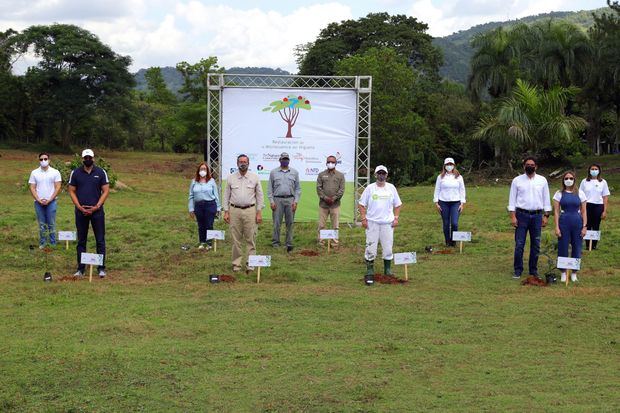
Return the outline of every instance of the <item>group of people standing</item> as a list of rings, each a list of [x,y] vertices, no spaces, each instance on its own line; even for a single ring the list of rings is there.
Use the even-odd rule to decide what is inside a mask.
[[[262,222],[263,192],[259,177],[249,170],[250,160],[246,154],[237,156],[237,171],[228,176],[222,202],[219,198],[219,189],[209,166],[204,162],[199,164],[190,183],[188,202],[189,215],[197,221],[199,237],[199,249],[211,249],[211,241],[207,239],[207,230],[213,229],[215,217],[223,210],[223,219],[230,227],[232,242],[232,271],[242,271],[244,245],[246,250],[245,270],[254,271],[248,264],[246,256],[255,254],[257,226]],[[606,181],[602,178],[600,165],[592,164],[588,169],[588,175],[577,189],[575,172],[566,172],[562,177],[562,188],[553,195],[555,231],[558,238],[558,257],[568,257],[571,245],[571,257],[580,259],[583,239],[587,230],[599,231],[601,220],[606,218],[610,192]],[[529,275],[538,276],[538,260],[542,227],[547,225],[552,207],[547,179],[536,173],[538,166],[535,158],[529,157],[523,161],[524,173],[514,178],[510,190],[508,209],[515,232],[514,268],[513,277],[520,278],[523,272],[523,254],[528,232],[530,237]],[[95,165],[94,152],[86,148],[82,153],[82,165],[71,172],[68,184],[68,191],[75,208],[74,212],[77,232],[77,270],[74,276],[84,276],[85,265],[80,262],[81,253],[85,252],[89,227],[93,227],[97,253],[105,256],[105,213],[103,207],[109,193],[109,180],[105,170]],[[366,187],[358,202],[360,220],[366,234],[365,260],[368,274],[374,274],[374,262],[381,244],[385,275],[391,275],[392,248],[394,228],[398,226],[402,202],[395,186],[388,182],[388,169],[382,164],[374,169],[375,182]],[[301,196],[299,173],[289,166],[290,156],[283,152],[279,158],[280,166],[271,171],[267,189],[273,220],[272,247],[279,247],[282,220],[286,225],[286,252],[293,251],[294,216]],[[44,152],[39,154],[39,167],[30,173],[29,183],[39,227],[39,244],[42,249],[46,244],[57,245],[55,223],[57,207],[56,201],[61,189],[62,179],[59,171],[50,166],[50,155]],[[443,232],[446,246],[455,246],[451,233],[458,230],[458,221],[466,203],[465,183],[452,158],[445,158],[441,173],[437,176],[433,200],[443,222]],[[326,158],[326,169],[318,174],[316,186],[319,216],[318,231],[325,229],[328,217],[334,230],[339,228],[340,203],[345,191],[345,175],[336,169],[337,160],[333,155]],[[98,267],[100,278],[106,277],[105,264]],[[572,281],[577,281],[577,272],[571,273]],[[566,270],[562,270],[562,280],[567,279]],[[593,240],[592,249],[597,249],[597,242]]]

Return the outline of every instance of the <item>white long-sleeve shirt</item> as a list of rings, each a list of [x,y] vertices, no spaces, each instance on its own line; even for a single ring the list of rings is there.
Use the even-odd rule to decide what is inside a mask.
[[[603,197],[611,195],[607,183],[603,178],[600,182],[595,178],[588,181],[585,178],[581,183],[579,189],[585,193],[587,198],[587,203],[598,204],[602,205],[604,202]]]
[[[466,193],[463,179],[461,175],[455,178],[455,174],[446,173],[442,179],[441,174],[437,176],[433,202],[436,203],[440,200],[446,202],[460,201],[462,204],[466,203]]]
[[[530,211],[543,210],[548,212],[552,211],[549,189],[547,180],[543,176],[536,174],[530,179],[526,174],[522,174],[513,179],[510,190],[508,210],[513,212],[518,208]]]

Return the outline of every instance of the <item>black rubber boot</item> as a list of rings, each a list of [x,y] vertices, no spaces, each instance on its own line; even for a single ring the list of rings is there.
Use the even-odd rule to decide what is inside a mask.
[[[384,274],[387,275],[392,276],[393,274],[391,270],[391,264],[392,262],[393,261],[384,259]]]
[[[369,276],[374,276],[374,260],[371,261],[367,260],[366,259],[366,264],[367,268],[366,275]]]

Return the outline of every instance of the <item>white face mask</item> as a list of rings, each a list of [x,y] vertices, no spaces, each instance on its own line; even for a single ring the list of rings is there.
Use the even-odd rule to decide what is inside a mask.
[[[598,168],[597,170],[590,170],[590,173],[592,177],[597,177],[599,173],[599,172]]]
[[[335,168],[336,166],[336,164],[334,163],[330,163],[332,162],[326,164],[328,169],[330,169],[330,170]]]
[[[446,164],[445,169],[447,172],[452,172],[454,169],[454,165],[447,165]]]
[[[205,170],[200,170],[199,173],[200,176],[204,178],[205,177],[207,176],[207,171]]]
[[[49,166],[49,160],[42,160],[44,161],[40,161],[40,166],[43,168],[45,168]]]
[[[570,187],[574,184],[574,179],[565,179],[564,182],[565,186]]]

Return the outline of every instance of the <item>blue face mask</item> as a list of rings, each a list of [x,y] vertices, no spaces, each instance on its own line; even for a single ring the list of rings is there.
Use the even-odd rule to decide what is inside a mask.
[[[281,167],[287,167],[289,166],[289,162],[291,161],[287,160],[281,160],[280,163]]]
[[[590,170],[590,175],[593,177],[597,177],[599,174],[599,170]]]

